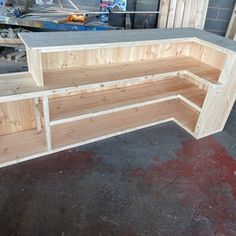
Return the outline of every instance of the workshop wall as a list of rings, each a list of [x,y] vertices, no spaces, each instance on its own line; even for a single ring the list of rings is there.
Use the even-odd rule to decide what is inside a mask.
[[[210,0],[207,15],[205,26],[205,30],[224,36],[227,30],[228,26],[233,10],[236,0]],[[159,9],[159,4],[160,0],[127,0],[127,10],[134,11],[147,11],[149,10],[154,11]],[[133,28],[155,28],[157,24],[157,15],[151,15],[138,14],[134,15],[131,15],[131,20]],[[74,0],[78,5],[90,7],[95,9],[99,9],[100,0]],[[29,0],[15,0],[18,4],[22,2],[32,2]],[[69,5],[67,0],[61,0],[65,5]],[[58,0],[54,0],[55,4]],[[35,0],[32,1],[35,2]]]
[[[205,30],[221,35],[225,35],[227,30],[228,26],[236,0],[210,0],[207,15],[205,26]],[[127,5],[127,10],[134,11],[146,11],[151,10],[153,11],[159,9],[159,0],[148,0],[150,1],[142,0],[128,0]],[[134,28],[156,28],[157,16],[155,15],[150,15],[136,14],[135,16],[131,14],[131,21]],[[85,5],[93,7],[99,7],[100,0],[89,0],[91,1],[83,0],[77,0],[79,5]]]
[[[214,33],[224,36],[226,33],[233,10],[236,0],[211,0],[209,1],[209,5],[205,26],[205,30]]]
[[[159,0],[148,0],[150,1],[144,0],[127,0],[127,10],[130,11],[155,11],[158,9],[159,5]],[[149,15],[141,14],[136,14],[135,17],[132,13],[131,15],[131,19],[133,27],[134,28],[156,28],[157,16],[154,14]],[[100,0],[89,0],[91,1],[83,0],[77,0],[78,5],[92,7],[99,7]]]
[[[86,0],[77,0],[75,1],[79,4],[78,5],[84,6],[95,7],[99,7],[100,3],[100,0],[88,0],[90,1]]]
[[[135,15],[134,24],[134,28],[156,28],[157,22],[157,14],[137,14]],[[159,7],[159,0],[148,0],[150,1],[142,0],[136,0],[135,9],[137,11],[157,11],[157,10]]]

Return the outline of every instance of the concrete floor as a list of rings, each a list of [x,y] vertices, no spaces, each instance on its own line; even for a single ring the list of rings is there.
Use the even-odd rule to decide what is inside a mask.
[[[236,235],[236,105],[223,132],[201,140],[196,140],[172,122],[95,143],[79,148],[63,152],[9,167],[0,169],[0,236],[11,235],[57,235],[102,236],[175,235],[229,236]]]

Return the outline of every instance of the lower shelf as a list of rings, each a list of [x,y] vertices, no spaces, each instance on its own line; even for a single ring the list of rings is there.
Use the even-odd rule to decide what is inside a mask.
[[[61,148],[64,146],[85,142],[92,139],[97,139],[98,140],[104,137],[118,134],[123,133],[137,129],[154,125],[163,121],[177,120],[188,132],[193,133],[199,116],[199,113],[183,102],[178,99],[171,100],[141,107],[112,113],[91,118],[87,118],[82,120],[58,125],[52,127],[52,141],[54,149]]]
[[[2,136],[0,136],[0,165],[1,167],[55,152],[66,149],[71,146],[81,145],[87,143],[129,132],[143,128],[152,126],[159,123],[174,120],[185,129],[193,135],[199,115],[199,112],[198,112],[182,101],[178,99],[170,100],[140,107],[98,116],[95,117],[53,126],[51,128],[53,148],[51,151],[47,151],[44,131],[38,133],[34,130],[30,130]]]
[[[46,145],[45,142],[45,136],[44,132],[42,132],[37,134],[35,130],[27,130],[29,131],[25,131],[7,135],[3,136],[0,136],[0,165],[4,163],[6,163],[12,161],[16,162],[17,158],[18,159],[47,151]]]

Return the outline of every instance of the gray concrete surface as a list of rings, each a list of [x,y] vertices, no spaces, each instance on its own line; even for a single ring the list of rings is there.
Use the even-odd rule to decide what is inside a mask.
[[[0,169],[0,236],[39,236],[43,235],[54,236],[154,236],[184,236],[236,236],[236,105],[231,114],[224,131],[218,134],[199,140],[194,139],[174,123],[168,123],[145,129],[48,156]]]
[[[221,235],[230,236],[236,235],[236,158],[235,133],[236,107],[232,114],[224,132],[201,140],[195,140],[173,123],[168,123],[106,140],[9,167],[0,170],[0,235],[72,235],[93,236],[172,235]]]

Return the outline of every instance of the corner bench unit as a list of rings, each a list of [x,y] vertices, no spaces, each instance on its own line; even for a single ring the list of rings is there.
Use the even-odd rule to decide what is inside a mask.
[[[236,95],[236,53],[232,49],[233,43],[214,35],[202,31],[189,29],[162,30],[95,32],[74,32],[67,38],[66,33],[25,33],[19,34],[26,46],[29,72],[0,75],[0,166],[4,166],[45,155],[106,138],[169,121],[174,121],[197,139],[222,131],[234,103]],[[222,47],[222,39],[228,47]]]

